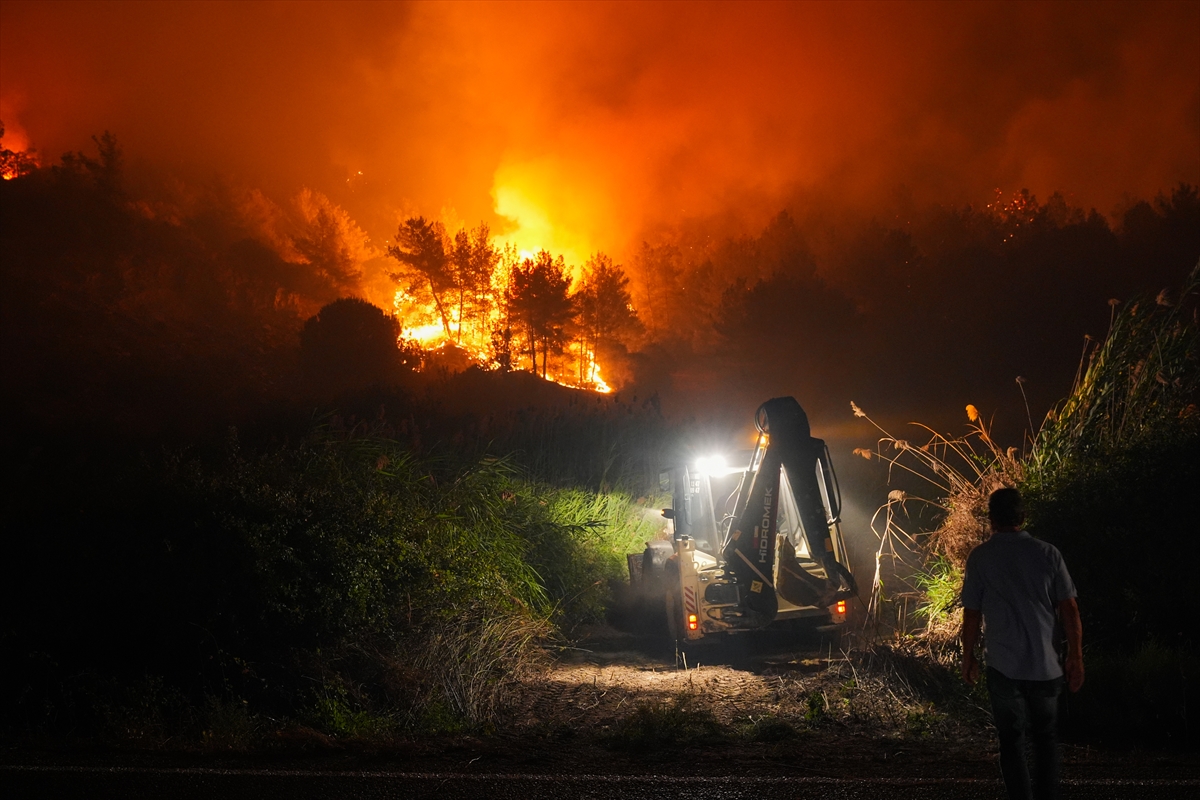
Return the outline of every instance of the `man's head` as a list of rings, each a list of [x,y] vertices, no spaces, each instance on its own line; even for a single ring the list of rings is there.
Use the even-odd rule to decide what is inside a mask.
[[[1018,528],[1024,523],[1025,517],[1024,509],[1020,493],[1015,488],[1002,488],[993,492],[989,498],[989,519],[995,529]]]

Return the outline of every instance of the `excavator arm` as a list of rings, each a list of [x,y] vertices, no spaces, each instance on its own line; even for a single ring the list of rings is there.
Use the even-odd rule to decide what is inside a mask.
[[[758,448],[746,477],[749,487],[733,518],[722,552],[725,567],[747,591],[743,594],[745,607],[765,624],[776,617],[780,597],[794,605],[827,606],[857,594],[855,580],[833,551],[830,529],[837,519],[836,488],[832,486],[825,442],[812,437],[807,416],[794,397],[770,399],[757,410],[755,422],[760,434]],[[786,480],[794,500],[797,519],[791,523],[798,529],[781,541],[779,537],[781,478]],[[807,557],[799,557],[792,539],[802,535]]]
[[[857,593],[840,533],[837,485],[824,442],[811,436],[807,415],[793,397],[769,399],[757,411],[758,444],[745,469],[714,468],[711,464],[678,465],[669,471],[674,506],[662,512],[673,525],[672,539],[648,542],[644,553],[629,557],[631,603],[655,611],[635,616],[646,621],[665,619],[667,631],[679,642],[700,640],[706,635],[760,629],[778,620],[825,619],[845,621],[845,602]]]

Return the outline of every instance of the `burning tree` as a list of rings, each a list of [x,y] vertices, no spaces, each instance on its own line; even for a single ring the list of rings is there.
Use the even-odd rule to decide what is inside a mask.
[[[527,259],[514,267],[510,276],[506,299],[508,318],[525,343],[525,352],[529,355],[531,370],[546,378],[549,353],[560,353],[567,340],[567,329],[573,318],[574,305],[569,294],[571,279],[562,255],[555,258],[543,249],[532,259]],[[537,361],[540,352],[542,370],[538,373]]]
[[[451,272],[458,291],[458,313],[459,325],[456,342],[461,344],[464,327],[473,327],[478,337],[482,338],[487,329],[494,303],[492,284],[493,277],[500,260],[500,254],[491,241],[489,227],[482,221],[477,228],[469,230],[464,228],[455,234],[450,255]]]
[[[443,297],[457,288],[446,246],[446,236],[444,226],[439,222],[428,221],[421,217],[408,219],[400,225],[396,235],[396,244],[387,247],[387,254],[401,264],[401,270],[388,275],[413,295],[427,289],[437,309],[447,339],[452,337],[450,319]]]

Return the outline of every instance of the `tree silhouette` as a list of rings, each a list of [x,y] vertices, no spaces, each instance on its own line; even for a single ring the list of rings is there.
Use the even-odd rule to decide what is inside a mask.
[[[396,244],[387,247],[387,254],[401,263],[401,270],[395,273],[388,273],[390,277],[414,295],[422,285],[427,288],[437,309],[447,338],[452,335],[449,317],[443,296],[456,288],[456,284],[447,252],[444,226],[439,222],[428,222],[422,217],[408,219],[400,225],[396,237]]]
[[[532,371],[538,373],[537,360],[540,351],[541,359],[541,377],[546,377],[549,352],[560,352],[567,339],[566,330],[573,317],[573,303],[568,293],[571,280],[562,256],[556,259],[543,249],[534,259],[526,259],[514,268],[510,276],[506,300],[508,314],[511,324],[523,334]]]
[[[580,382],[588,382],[594,379],[596,350],[603,343],[625,342],[631,335],[641,332],[642,325],[633,307],[628,288],[629,280],[621,266],[613,264],[611,258],[602,253],[596,253],[585,266],[581,287],[574,296],[577,309],[580,338]]]
[[[322,282],[326,284],[324,302],[357,292],[362,276],[362,263],[372,255],[365,232],[350,218],[346,211],[332,202],[323,194],[305,188],[295,200],[301,219],[300,230],[290,238],[294,247],[314,268]]]
[[[355,298],[342,298],[324,307],[306,322],[301,332],[301,361],[306,377],[313,385],[332,392],[358,389],[375,384],[396,381],[404,364],[404,355],[396,343],[401,329],[397,320],[369,302]]]
[[[68,152],[61,157],[61,166],[52,168],[60,176],[71,174],[90,178],[97,190],[106,197],[118,197],[122,195],[124,157],[115,137],[111,132],[105,131],[100,137],[92,136],[93,141],[97,147],[99,159],[94,159],[81,152]]]
[[[513,332],[511,326],[506,324],[495,327],[491,334],[490,350],[491,354],[491,364],[501,371],[508,372],[513,369]]]
[[[645,241],[634,256],[635,274],[639,280],[638,307],[644,309],[648,315],[646,323],[659,337],[676,336],[688,325],[687,314],[679,301],[684,284],[683,277],[685,268],[681,251],[672,244],[651,245]]]

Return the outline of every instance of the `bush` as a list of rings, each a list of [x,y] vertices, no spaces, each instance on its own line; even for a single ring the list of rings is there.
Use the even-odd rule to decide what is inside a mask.
[[[18,679],[6,688],[5,719],[39,725],[47,705],[72,709],[72,727],[97,731],[90,709],[104,704],[71,691],[65,677],[82,672],[110,676],[117,687],[150,678],[193,705],[249,702],[247,713],[305,717],[332,734],[359,735],[390,729],[488,725],[510,680],[539,659],[539,645],[561,626],[598,615],[609,578],[623,563],[623,547],[636,535],[639,517],[627,498],[553,489],[529,482],[505,460],[487,459],[471,463],[416,458],[392,440],[320,430],[293,444],[244,449],[233,432],[220,450],[161,456],[115,456],[81,468],[56,454],[31,462],[16,490],[23,501],[10,518],[24,536],[12,538],[5,585],[10,616],[2,633],[6,665]]]
[[[888,462],[890,468],[914,470],[940,489],[942,514],[937,529],[920,543],[930,557],[926,570],[916,575],[928,624],[922,638],[927,643],[944,646],[957,638],[958,624],[947,612],[957,598],[965,556],[983,536],[987,494],[998,485],[1017,485],[1025,496],[1031,532],[1061,549],[1079,591],[1088,675],[1083,691],[1069,699],[1073,735],[1089,739],[1192,740],[1197,734],[1187,715],[1194,707],[1200,599],[1192,589],[1194,565],[1200,560],[1200,542],[1195,535],[1195,487],[1200,485],[1200,413],[1200,332],[1196,324],[1196,303],[1200,293],[1200,268],[1197,264],[1178,293],[1138,298],[1114,309],[1111,331],[1089,354],[1069,397],[1048,417],[1025,458],[994,446],[981,424],[972,434],[987,447],[973,448],[970,441],[936,437],[920,449],[886,435],[880,444],[890,444],[900,455],[860,450],[863,455]],[[900,490],[889,497],[880,555],[889,539],[901,535],[892,514],[910,498]],[[946,452],[974,468],[973,473],[947,464]],[[974,422],[978,413],[969,405],[968,414]]]
[[[1052,482],[1045,482],[1028,492],[1032,531],[1060,548],[1077,586],[1087,645],[1126,651],[1150,639],[1197,644],[1200,598],[1193,589],[1194,565],[1200,561],[1200,542],[1195,535],[1195,487],[1200,485],[1200,466],[1195,455],[1200,449],[1200,431],[1182,429],[1175,437],[1143,442],[1134,447],[1106,452],[1103,457],[1075,458],[1057,472]]]
[[[1196,265],[1175,299],[1165,290],[1155,298],[1138,298],[1116,310],[1108,336],[1093,351],[1070,396],[1052,413],[1038,435],[1023,486],[1034,532],[1061,548],[1080,592],[1080,605],[1090,642],[1125,650],[1149,640],[1195,643],[1200,601],[1191,590],[1192,567],[1200,556],[1200,543],[1194,535],[1194,492],[1200,481],[1200,468],[1194,455],[1200,451],[1200,331],[1195,322],[1195,303],[1200,294],[1200,264]]]

